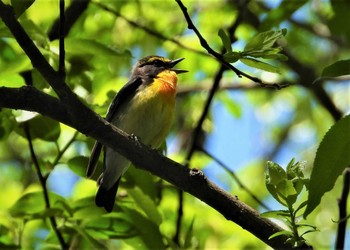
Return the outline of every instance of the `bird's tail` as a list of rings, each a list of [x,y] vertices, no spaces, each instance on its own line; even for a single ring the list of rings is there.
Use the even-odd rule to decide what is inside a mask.
[[[104,207],[104,208],[107,212],[111,212],[115,203],[116,197],[116,195],[118,188],[120,180],[120,177],[113,185],[113,186],[108,189],[105,187],[104,186],[102,182],[101,185],[100,185],[96,195],[95,202],[98,207]]]

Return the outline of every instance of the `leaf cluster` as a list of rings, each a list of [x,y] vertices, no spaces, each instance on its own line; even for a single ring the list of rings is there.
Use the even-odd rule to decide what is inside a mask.
[[[276,42],[287,34],[287,29],[284,29],[276,31],[271,30],[259,33],[247,42],[245,46],[243,51],[233,51],[230,38],[228,34],[221,28],[218,33],[221,39],[226,52],[223,56],[226,61],[230,63],[234,63],[240,61],[248,66],[262,70],[274,73],[280,73],[279,68],[265,62],[256,59],[256,58],[269,59],[273,59],[286,60],[288,59],[285,55],[281,54],[282,48],[280,47],[275,47]]]

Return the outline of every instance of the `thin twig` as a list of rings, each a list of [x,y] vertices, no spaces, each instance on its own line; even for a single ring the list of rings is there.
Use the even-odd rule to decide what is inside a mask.
[[[36,156],[32,142],[30,131],[28,122],[27,124],[26,122],[24,125],[24,130],[29,146],[31,157],[37,173],[39,181],[43,189],[43,192],[46,210],[51,208],[48,191],[46,185],[46,181],[47,179],[42,175],[39,162]],[[51,216],[49,217],[51,225],[57,237],[62,249],[68,249],[68,246],[67,246],[61,233],[57,227],[57,223],[55,217]]]
[[[147,26],[143,25],[128,18],[124,16],[119,12],[117,10],[113,9],[106,5],[99,2],[91,2],[93,3],[106,11],[107,11],[122,19],[127,22],[134,27],[143,30],[149,34],[157,38],[165,41],[169,41],[182,48],[205,56],[208,56],[208,54],[204,52],[187,46],[182,43],[176,39],[167,37],[160,32],[157,31],[153,29],[151,29]]]
[[[63,150],[59,150],[57,155],[53,163],[53,166],[57,165],[63,155],[75,140],[77,136],[80,133],[77,131],[75,131],[74,135],[72,137],[62,149]]]
[[[344,173],[343,188],[341,196],[338,202],[339,212],[339,221],[338,225],[336,243],[336,248],[334,249],[344,249],[345,243],[346,228],[347,220],[343,219],[347,217],[347,200],[349,195],[350,185],[350,167],[346,169]]]
[[[234,72],[239,77],[244,77],[249,79],[263,87],[270,88],[280,89],[288,86],[289,85],[282,86],[275,83],[271,84],[267,83],[264,83],[260,78],[254,77],[246,73],[241,71],[226,61],[221,54],[212,49],[193,23],[187,11],[187,9],[181,1],[182,0],[175,0],[178,4],[183,13],[186,20],[188,24],[188,29],[192,29],[194,31],[198,38],[202,47],[207,50],[207,52],[213,56],[223,65]]]
[[[259,205],[263,207],[267,210],[272,210],[262,201],[251,191],[246,187],[235,173],[234,171],[233,171],[227,166],[219,159],[207,151],[207,150],[203,148],[197,148],[209,157],[211,158],[217,163],[236,181],[240,188],[244,189]]]

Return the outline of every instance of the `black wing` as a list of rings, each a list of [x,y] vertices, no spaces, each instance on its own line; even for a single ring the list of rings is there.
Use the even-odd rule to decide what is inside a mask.
[[[132,98],[131,97],[135,94],[137,89],[142,83],[142,79],[138,77],[137,78],[133,78],[128,81],[116,95],[108,109],[106,117],[106,121],[111,122],[118,109],[121,105],[123,103],[124,103]],[[91,177],[94,173],[97,164],[101,151],[103,145],[100,142],[96,141],[91,152],[91,154],[86,173],[87,177]]]

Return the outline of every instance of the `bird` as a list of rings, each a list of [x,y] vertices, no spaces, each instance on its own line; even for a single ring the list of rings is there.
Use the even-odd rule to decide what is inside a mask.
[[[177,82],[177,75],[189,71],[173,68],[185,58],[171,60],[161,56],[152,55],[140,59],[133,67],[129,80],[120,90],[114,98],[108,109],[105,119],[112,124],[127,133],[136,137],[143,143],[153,148],[158,148],[163,142],[171,127],[175,112],[175,102]],[[95,171],[101,152],[103,150],[103,172],[97,180],[98,188],[95,198],[95,202],[98,207],[102,207],[108,212],[112,211],[115,203],[117,190],[122,176],[131,164],[129,160],[111,148],[107,147],[96,141],[92,149],[86,173],[87,177],[91,178]]]

